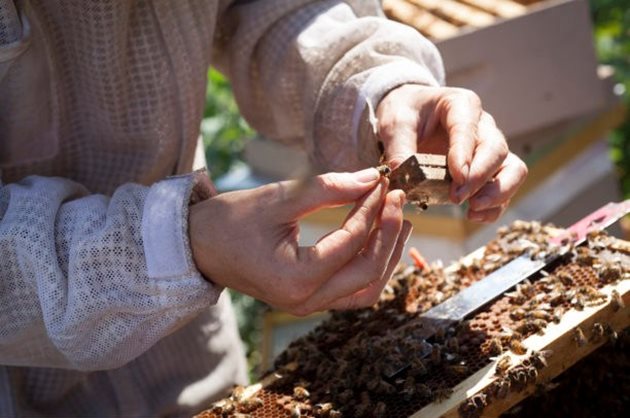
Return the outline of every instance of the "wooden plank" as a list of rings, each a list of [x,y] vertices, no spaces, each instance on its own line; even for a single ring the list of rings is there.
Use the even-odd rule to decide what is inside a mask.
[[[509,0],[459,0],[463,3],[476,7],[489,13],[491,13],[504,18],[510,18],[521,15],[526,13],[527,9],[525,6],[515,1]]]
[[[447,159],[446,155],[435,154],[418,153],[416,156],[417,160],[420,165],[429,166],[438,166],[443,167],[447,165]]]
[[[458,27],[442,19],[403,0],[383,0],[383,9],[388,16],[393,19],[411,26],[415,28],[423,34],[434,39],[445,39],[454,35],[459,31]]]
[[[582,152],[597,141],[604,137],[610,130],[619,125],[624,121],[626,109],[623,104],[617,103],[603,114],[599,114],[583,127],[576,128],[575,134],[571,136],[570,140],[564,141],[537,161],[527,161],[530,168],[528,177],[511,202],[517,201],[528,194],[569,161],[575,158]]]
[[[466,25],[476,27],[483,27],[491,24],[495,21],[495,17],[491,14],[456,1],[452,0],[407,0],[411,3],[434,14],[436,14],[457,25]]]
[[[579,348],[574,341],[574,330],[579,326],[587,338],[591,338],[591,330],[594,323],[609,324],[615,331],[619,332],[630,325],[630,280],[624,280],[614,285],[607,286],[600,291],[608,296],[608,303],[594,307],[586,307],[583,311],[571,310],[565,313],[558,324],[548,324],[544,335],[533,335],[523,341],[525,347],[533,351],[552,350],[552,355],[548,360],[548,366],[539,371],[536,383],[549,381],[605,343],[608,339],[604,338],[598,341],[591,341]],[[414,414],[409,418],[459,417],[458,408],[463,402],[487,388],[496,379],[495,370],[498,359],[454,387],[453,395],[441,403],[432,403]],[[521,392],[510,392],[504,400],[492,399],[489,405],[483,410],[482,417],[496,417],[536,391],[536,384],[530,384]],[[610,296],[615,289],[621,294],[626,306],[616,311]],[[528,355],[519,356],[507,351],[500,358],[507,356],[511,357],[514,367]]]

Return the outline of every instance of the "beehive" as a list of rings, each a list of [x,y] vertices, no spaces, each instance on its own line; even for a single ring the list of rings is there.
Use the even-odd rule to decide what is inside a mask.
[[[493,115],[508,139],[603,109],[606,101],[605,86],[597,76],[597,61],[593,44],[588,2],[584,0],[383,0],[383,8],[389,17],[415,28],[435,42],[443,57],[448,85],[468,88],[476,92],[482,99],[486,111]]]
[[[372,308],[348,312],[338,312],[308,335],[294,342],[276,361],[275,370],[253,387],[236,389],[230,398],[219,402],[197,417],[247,416],[256,417],[378,417],[497,416],[535,391],[538,386],[562,372],[630,325],[630,309],[624,305],[630,297],[630,244],[603,234],[590,234],[587,245],[573,249],[569,255],[483,309],[468,320],[440,332],[428,343],[414,338],[414,318],[522,253],[537,254],[548,251],[547,239],[554,230],[536,223],[517,222],[510,228],[502,228],[495,239],[482,250],[446,268],[436,265],[421,271],[413,267],[401,268],[387,286],[378,304]],[[402,372],[388,370],[402,362],[409,366]]]

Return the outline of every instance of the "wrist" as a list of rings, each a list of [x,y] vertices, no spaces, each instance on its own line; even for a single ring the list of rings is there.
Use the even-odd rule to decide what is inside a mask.
[[[208,216],[210,199],[189,205],[189,220],[188,218],[189,241],[193,263],[194,263],[201,274],[207,281],[214,282],[211,278],[209,260],[208,254],[211,254],[208,244],[207,231],[209,225]]]
[[[209,254],[209,249],[205,247],[209,242],[205,236],[207,233],[209,206],[213,197],[217,196],[217,192],[205,169],[198,170],[193,173],[194,181],[189,198],[188,211],[188,234],[191,257],[197,269],[207,281],[214,282],[210,279],[209,270],[207,263],[208,257],[203,255]]]

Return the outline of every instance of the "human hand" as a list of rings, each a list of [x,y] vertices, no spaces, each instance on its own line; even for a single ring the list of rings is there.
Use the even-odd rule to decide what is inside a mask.
[[[372,168],[354,173],[328,173],[304,182],[284,181],[249,190],[221,194],[190,207],[189,231],[194,260],[201,273],[217,284],[234,289],[294,314],[303,315],[326,309],[348,309],[369,306],[375,303],[399,261],[405,244],[411,232],[411,224],[402,218],[404,195],[400,190],[387,192],[388,179],[381,179],[377,170]],[[356,204],[340,228],[324,236],[314,246],[302,247],[298,244],[299,231],[298,220],[308,214],[322,208],[352,203]]]
[[[377,112],[379,134],[383,143],[388,163],[393,169],[415,152],[446,154],[450,173],[453,180],[450,192],[451,201],[458,204],[469,200],[468,219],[480,222],[491,222],[497,219],[506,208],[510,200],[527,177],[527,167],[517,156],[509,151],[505,138],[497,127],[492,116],[483,110],[479,97],[471,91],[457,88],[431,87],[408,84],[395,89],[388,93],[378,105]]]

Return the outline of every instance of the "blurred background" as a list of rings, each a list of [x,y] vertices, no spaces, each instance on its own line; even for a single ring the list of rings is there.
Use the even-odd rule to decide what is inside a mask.
[[[601,72],[607,72],[610,79],[610,89],[616,98],[615,103],[623,103],[621,118],[617,117],[605,127],[608,146],[607,153],[614,166],[614,174],[619,192],[624,198],[630,198],[630,119],[628,111],[630,104],[630,8],[630,0],[589,0],[590,14],[593,26],[593,36],[598,62],[611,67],[614,73],[605,67],[600,67]],[[255,133],[239,114],[229,83],[221,74],[211,68],[208,73],[208,84],[204,117],[201,127],[201,131],[206,149],[206,156],[213,179],[220,179],[230,172],[244,166],[243,155],[248,139],[255,137]],[[247,346],[250,365],[250,374],[253,380],[257,377],[262,358],[261,343],[263,324],[262,318],[266,309],[264,305],[248,297],[232,292],[233,299],[237,313],[242,338]],[[545,152],[551,145],[539,146],[533,153],[531,148],[539,143],[524,140],[522,153],[528,153],[535,163],[535,155]],[[570,127],[575,134],[578,142],[581,132],[591,128],[585,125],[578,125]],[[401,5],[391,1],[392,7]],[[509,134],[508,139],[512,142]]]

